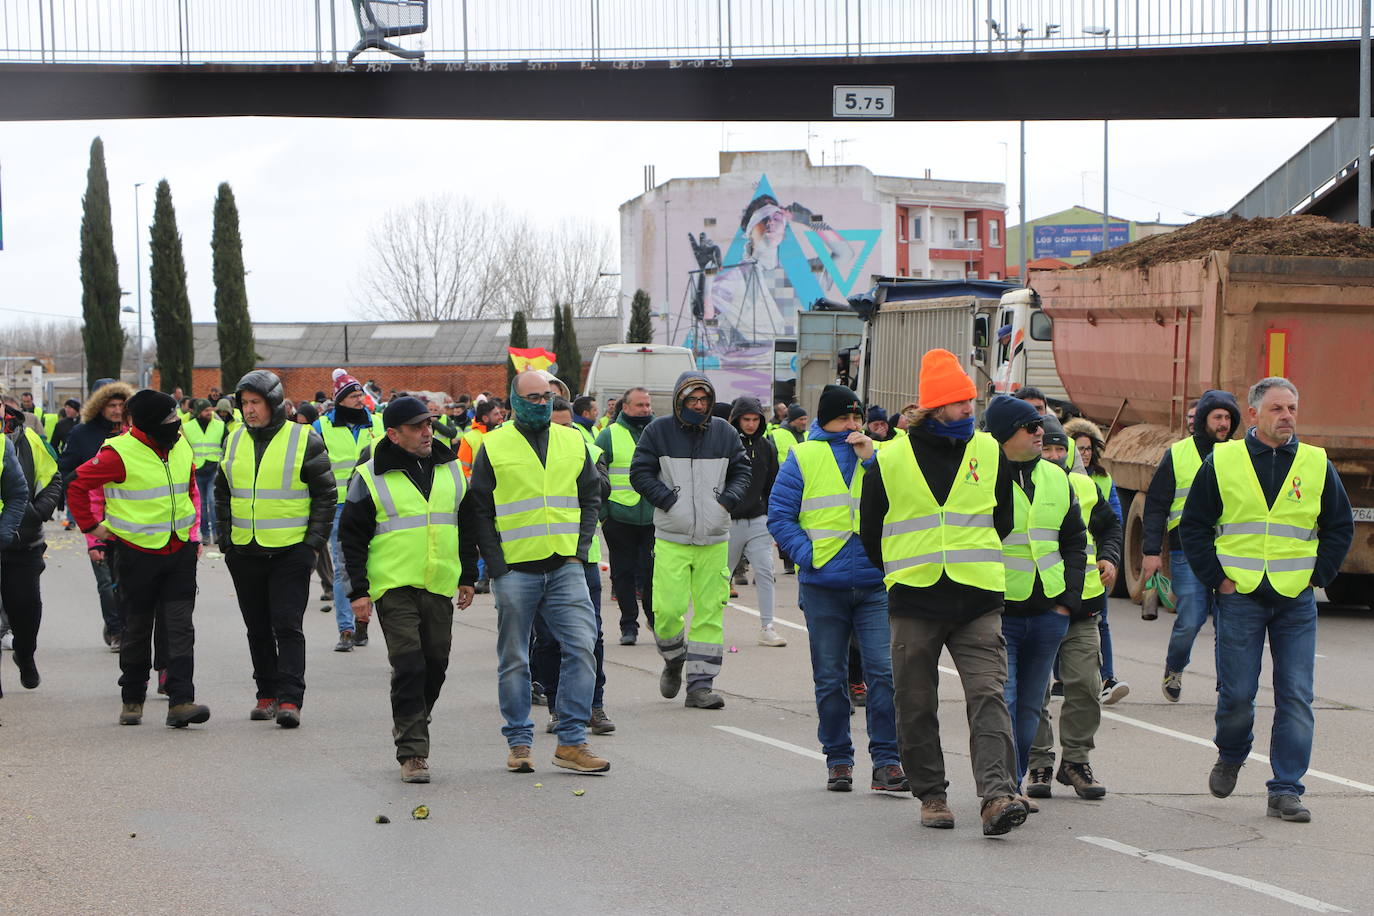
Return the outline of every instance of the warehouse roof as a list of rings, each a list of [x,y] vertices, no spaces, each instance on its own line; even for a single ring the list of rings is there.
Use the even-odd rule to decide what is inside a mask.
[[[419,322],[301,322],[295,323],[253,322],[258,365],[284,368],[299,367],[372,366],[413,366],[467,364],[503,364],[507,359],[510,319]],[[622,340],[618,317],[574,318],[579,350],[588,360],[597,347]],[[194,368],[217,368],[220,362],[215,323],[194,323],[193,328],[195,351]],[[528,346],[552,348],[552,319],[530,320]]]

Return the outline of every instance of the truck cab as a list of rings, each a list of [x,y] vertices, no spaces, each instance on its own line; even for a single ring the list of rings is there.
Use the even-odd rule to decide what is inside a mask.
[[[995,337],[997,368],[992,385],[994,393],[1010,395],[1024,387],[1034,387],[1043,392],[1052,405],[1062,412],[1065,407],[1071,407],[1063,384],[1056,369],[1053,348],[1053,320],[1042,309],[1039,295],[1032,289],[1025,288],[1012,290],[1003,295],[997,309]]]

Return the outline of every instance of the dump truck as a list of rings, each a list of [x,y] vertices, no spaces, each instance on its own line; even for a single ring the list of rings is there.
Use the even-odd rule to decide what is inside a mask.
[[[1286,376],[1300,391],[1298,434],[1302,441],[1324,448],[1340,475],[1354,507],[1357,534],[1338,577],[1325,591],[1335,604],[1374,604],[1374,259],[1245,254],[1215,250],[1203,257],[1134,268],[1103,267],[1031,272],[1029,282],[1051,323],[1054,364],[1073,407],[1098,423],[1109,436],[1103,460],[1116,482],[1125,515],[1124,583],[1136,597],[1143,586],[1140,570],[1145,491],[1168,446],[1185,436],[1186,408],[1207,388],[1231,391],[1244,408],[1247,388],[1263,376]],[[1019,329],[1028,329],[1035,307],[1027,304],[1018,317]]]

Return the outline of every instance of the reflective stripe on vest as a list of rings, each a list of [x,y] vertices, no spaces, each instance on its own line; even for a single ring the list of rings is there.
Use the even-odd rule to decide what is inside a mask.
[[[35,494],[47,486],[57,474],[58,467],[49,450],[47,445],[39,434],[30,428],[24,427],[24,434],[31,451],[34,470],[34,477],[33,484]],[[0,452],[0,460],[3,460],[3,452]],[[0,503],[0,509],[4,504]]]
[[[641,500],[640,494],[631,486],[629,473],[636,446],[636,442],[631,431],[618,421],[610,426],[611,449],[609,471],[609,478],[611,489],[609,500],[627,507],[637,506]]]
[[[1317,522],[1326,478],[1327,461],[1324,449],[1300,443],[1286,479],[1270,508],[1258,479],[1244,439],[1217,444],[1213,450],[1213,462],[1222,508],[1215,544],[1218,560],[1240,593],[1252,593],[1266,576],[1277,593],[1294,598],[1310,585],[1318,550]]]
[[[255,541],[263,547],[278,548],[301,543],[306,536],[310,510],[308,486],[301,479],[309,428],[301,424],[285,423],[279,428],[263,452],[261,465],[257,464],[255,444],[248,429],[239,429],[228,440],[227,457],[222,466],[230,492],[231,542],[241,546]]]
[[[203,430],[196,416],[191,416],[183,422],[183,435],[191,445],[197,467],[209,462],[220,463],[223,459],[222,444],[226,425],[218,416],[214,416]]]
[[[106,527],[130,544],[150,550],[158,550],[168,545],[173,534],[186,542],[195,519],[195,507],[189,496],[189,480],[192,472],[193,452],[184,437],[179,437],[165,460],[129,432],[105,441],[120,457],[125,469],[125,480],[117,485],[104,485]]]
[[[1175,482],[1175,489],[1167,520],[1167,528],[1171,531],[1177,527],[1181,519],[1183,508],[1193,480],[1202,463],[1202,459],[1199,453],[1194,439],[1190,437],[1174,443],[1170,448]]]
[[[1087,547],[1084,584],[1081,596],[1085,599],[1102,595],[1105,591],[1097,565],[1096,543],[1090,527],[1090,519],[1092,511],[1099,499],[1103,499],[1099,485],[1094,479],[1083,474],[1071,473],[1069,479],[1078,498],[1085,527],[1087,531]]]
[[[850,484],[846,485],[829,441],[816,440],[796,444],[794,451],[803,482],[798,522],[812,543],[813,553],[812,566],[819,569],[836,556],[859,527],[859,508],[864,470],[860,464],[855,466]]]
[[[325,419],[320,424],[323,439],[328,453],[338,490],[337,497],[339,504],[344,503],[348,484],[363,450],[372,441],[370,428],[361,430],[355,438],[351,429],[346,426],[340,427]]]
[[[889,504],[882,530],[882,553],[886,585],[931,586],[945,574],[955,582],[994,592],[1004,591],[1003,552],[993,523],[996,481],[1001,449],[990,435],[979,432],[967,444],[945,504],[938,504],[918,466],[910,441],[878,452],[877,458]]]
[[[1036,576],[1040,578],[1045,596],[1052,599],[1065,591],[1064,563],[1059,550],[1059,531],[1070,507],[1070,485],[1063,469],[1055,464],[1042,460],[1036,463],[1032,473],[1033,501],[1028,498],[1019,484],[1013,484],[1013,497],[1015,508],[1015,528],[1002,542],[1006,575],[1006,600],[1011,601],[1024,601],[1032,595]]]
[[[409,586],[448,598],[456,593],[460,574],[458,555],[458,508],[466,491],[466,480],[456,460],[435,466],[429,496],[427,500],[402,471],[391,471],[377,475],[374,459],[359,467],[358,472],[372,499],[376,514],[374,535],[368,546],[367,567],[369,595],[375,602],[394,588]]]
[[[546,459],[542,464],[533,448],[514,424],[506,424],[484,436],[482,446],[492,467],[496,483],[494,492],[495,522],[506,563],[531,562],[554,556],[576,557],[581,516],[577,481],[588,455],[585,441],[573,430],[557,425],[549,426]]]
[[[600,522],[598,522],[596,534],[592,537],[589,547],[587,562],[591,564],[600,564],[602,557],[600,539]],[[605,453],[593,443],[588,443],[588,449],[594,466]]]

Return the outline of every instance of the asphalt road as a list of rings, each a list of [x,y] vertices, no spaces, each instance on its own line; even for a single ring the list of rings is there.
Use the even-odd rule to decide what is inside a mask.
[[[1307,796],[1313,823],[1287,824],[1264,816],[1266,764],[1252,760],[1231,799],[1216,800],[1206,790],[1214,702],[1211,629],[1203,630],[1179,705],[1166,703],[1158,686],[1171,617],[1144,623],[1133,605],[1112,602],[1117,671],[1134,689],[1103,721],[1093,765],[1110,794],[1099,803],[1079,800],[1060,786],[1025,827],[997,840],[981,837],[967,754],[967,732],[957,678],[942,680],[942,731],[957,827],[952,831],[923,830],[912,798],[824,792],[805,631],[791,576],[781,580],[778,612],[787,648],[758,648],[751,587],[724,613],[729,654],[717,685],[728,701],[721,711],[688,710],[657,695],[659,661],[651,642],[607,646],[607,707],[619,730],[592,743],[613,765],[608,776],[578,776],[550,766],[555,738],[537,730],[534,775],[507,774],[496,697],[495,613],[486,595],[457,617],[450,675],[433,721],[432,784],[403,785],[392,756],[383,640],[349,653],[333,653],[333,615],[307,611],[308,685],[301,729],[248,721],[254,694],[242,624],[222,560],[202,559],[197,617],[197,697],[214,711],[208,724],[175,731],[162,726],[160,701],[150,700],[144,726],[120,728],[116,658],[101,645],[93,579],[77,538],[52,524],[38,690],[23,691],[8,656],[0,664],[0,912],[11,913],[733,913],[1267,913],[1374,911],[1374,684],[1369,675],[1370,613],[1323,609],[1317,663],[1317,733]],[[1257,752],[1265,753],[1273,695],[1260,690]],[[862,715],[854,717],[859,771],[866,776]],[[617,611],[606,589],[605,618],[614,634]],[[421,802],[432,810],[425,822],[409,817]]]

